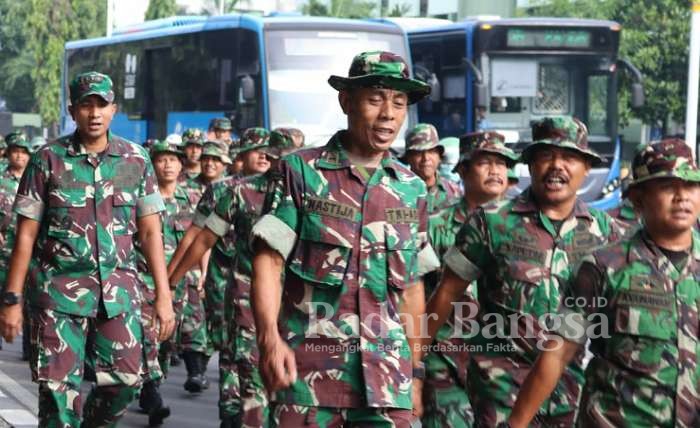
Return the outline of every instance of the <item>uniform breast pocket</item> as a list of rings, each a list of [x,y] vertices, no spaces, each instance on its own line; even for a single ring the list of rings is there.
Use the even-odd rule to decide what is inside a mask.
[[[418,225],[417,224],[387,224],[385,227],[385,239],[387,266],[387,281],[389,285],[399,289],[404,289],[417,280],[418,264],[417,238],[418,232]]]
[[[664,354],[670,342],[675,336],[676,324],[672,310],[664,310],[647,306],[619,305],[615,310],[615,316],[613,340],[609,341],[612,360],[623,365],[644,373],[655,374],[662,368]],[[662,299],[658,302],[665,301],[663,295],[649,295],[648,299]],[[640,299],[644,297],[636,297]]]
[[[55,238],[75,238],[84,237],[88,227],[95,227],[92,213],[87,212],[87,199],[85,189],[79,189],[54,189],[49,192],[47,215],[48,213],[48,235]]]
[[[540,312],[549,312],[548,307],[548,299],[543,284],[549,277],[549,271],[544,267],[529,260],[515,259],[508,259],[503,267],[505,272],[501,287],[494,291],[494,302],[512,312],[537,314]],[[537,307],[541,302],[542,308]]]
[[[348,267],[355,236],[354,224],[348,221],[346,225],[343,220],[312,214],[308,214],[303,217],[298,241],[289,265],[289,269],[303,280],[322,286],[339,286],[342,282]]]
[[[136,230],[136,201],[135,192],[131,192],[115,189],[112,200],[113,220],[113,233],[116,235],[127,235],[134,234]]]

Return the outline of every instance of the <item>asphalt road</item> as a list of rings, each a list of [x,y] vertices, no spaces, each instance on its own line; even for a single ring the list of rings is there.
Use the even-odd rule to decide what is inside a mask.
[[[11,344],[3,343],[3,348],[0,352],[0,428],[7,426],[6,422],[18,428],[37,427],[37,387],[31,380],[28,364],[21,360],[20,339]],[[162,426],[166,427],[199,428],[219,427],[217,402],[218,394],[218,354],[215,354],[210,360],[207,372],[211,385],[209,389],[200,394],[191,394],[182,389],[187,375],[183,364],[172,368],[169,378],[160,386],[165,403],[171,408],[171,415]],[[147,415],[141,413],[135,401],[117,426],[122,427],[148,427]],[[84,393],[89,392],[90,385],[86,383],[82,388]]]

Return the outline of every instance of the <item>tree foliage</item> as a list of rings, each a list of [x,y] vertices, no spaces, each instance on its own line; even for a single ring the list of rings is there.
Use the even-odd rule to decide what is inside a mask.
[[[665,132],[668,119],[684,121],[687,84],[690,10],[688,0],[552,0],[529,9],[524,13],[530,16],[576,17],[613,20],[621,24],[623,28],[620,47],[620,56],[629,59],[644,75],[646,106],[633,114],[647,123],[661,125]],[[623,100],[627,100],[626,86],[623,82]],[[620,112],[627,113],[626,102]]]
[[[149,0],[148,7],[145,14],[145,21],[170,17],[176,15],[177,11],[177,5],[175,0]]]
[[[315,16],[328,16],[340,18],[362,19],[373,16],[374,11],[377,6],[376,2],[368,0],[331,0],[329,6],[317,0],[309,0],[308,3],[302,6],[302,13],[306,15]]]

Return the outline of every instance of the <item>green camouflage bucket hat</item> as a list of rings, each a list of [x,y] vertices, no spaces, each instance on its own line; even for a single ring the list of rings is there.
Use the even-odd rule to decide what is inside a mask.
[[[336,90],[342,90],[365,87],[382,87],[396,90],[407,93],[410,105],[430,94],[430,86],[419,80],[410,78],[408,65],[402,57],[393,53],[384,51],[373,51],[371,52],[364,52],[354,57],[348,73],[348,77],[344,77],[333,75],[328,79],[328,83]]]
[[[231,158],[228,155],[228,148],[226,144],[221,142],[215,141],[208,141],[204,144],[201,155],[202,157],[207,156],[215,157],[222,161],[225,164],[232,164]]]
[[[521,160],[527,164],[530,160],[535,148],[546,146],[557,147],[574,151],[580,153],[590,160],[593,166],[600,164],[603,160],[600,156],[588,146],[588,132],[584,123],[574,117],[561,115],[563,116],[556,116],[546,117],[541,120],[532,123],[532,134],[533,142],[524,149],[521,156]]]
[[[8,149],[15,147],[19,147],[23,148],[28,151],[29,154],[33,153],[33,149],[31,143],[23,132],[13,132],[6,135],[5,140]]]
[[[685,181],[694,182],[700,182],[700,171],[694,161],[690,147],[683,140],[676,138],[671,138],[653,142],[647,145],[639,145],[632,163],[632,171],[633,177],[627,189],[628,190],[641,183],[655,179],[666,178],[678,178]]]
[[[212,120],[211,127],[212,128],[224,130],[231,130],[232,128],[232,124],[229,118],[221,117],[219,118],[215,118]]]
[[[152,144],[150,148],[150,154],[153,161],[158,154],[173,154],[177,156],[182,159],[185,155],[181,150],[179,145],[171,143],[167,141],[161,141],[155,140]]]
[[[69,88],[71,104],[75,104],[81,101],[86,97],[92,95],[97,95],[109,103],[113,102],[115,98],[115,94],[113,90],[113,84],[111,78],[107,75],[93,71],[82,73],[76,76],[70,84]]]
[[[239,144],[238,155],[246,152],[252,150],[268,147],[270,143],[270,133],[267,129],[260,127],[253,127],[245,130],[240,140]]]
[[[197,128],[188,128],[183,132],[182,137],[182,144],[184,145],[195,144],[193,145],[203,146],[205,141],[205,135],[203,131]]]
[[[491,131],[479,131],[460,136],[460,159],[452,172],[456,172],[462,163],[471,160],[479,153],[489,153],[498,155],[504,158],[508,167],[511,168],[519,161],[519,156],[511,149],[505,145],[505,137],[499,133]]]
[[[405,136],[405,151],[406,155],[410,151],[417,151],[419,152],[431,150],[437,148],[442,156],[445,150],[444,146],[440,144],[436,128],[431,124],[423,123],[419,123],[412,129],[408,131]]]
[[[293,131],[296,130],[293,128],[277,128],[270,133],[270,142],[268,147],[264,149],[264,152],[273,159],[277,159],[281,157],[297,150],[301,147],[295,140]]]

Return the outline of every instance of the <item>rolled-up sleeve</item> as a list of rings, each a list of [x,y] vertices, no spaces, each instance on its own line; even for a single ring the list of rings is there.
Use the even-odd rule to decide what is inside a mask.
[[[165,211],[165,205],[158,189],[157,179],[150,159],[146,153],[145,165],[143,179],[139,188],[139,194],[136,203],[136,213],[137,217],[143,217]]]
[[[33,155],[20,181],[13,207],[13,211],[19,215],[40,222],[43,216],[46,205],[48,187],[49,165],[47,158],[47,150],[43,150]]]
[[[478,210],[474,212],[460,229],[456,237],[454,246],[448,249],[444,257],[444,265],[447,266],[462,279],[467,282],[471,282],[477,279],[482,275],[483,269],[492,259],[492,253],[489,244],[489,236],[485,218],[482,210]]]
[[[281,179],[276,181],[274,190],[275,194],[272,198],[275,202],[269,213],[263,216],[255,225],[252,232],[253,238],[263,240],[268,246],[277,252],[286,260],[292,252],[297,240],[297,229],[299,222],[299,208],[302,200],[299,170],[303,165],[298,157],[292,155],[285,158],[279,164]]]
[[[197,205],[193,218],[193,224],[198,227],[203,229],[206,225],[206,222],[208,218],[214,210],[216,204],[213,187],[211,185],[206,187],[206,189]]]

